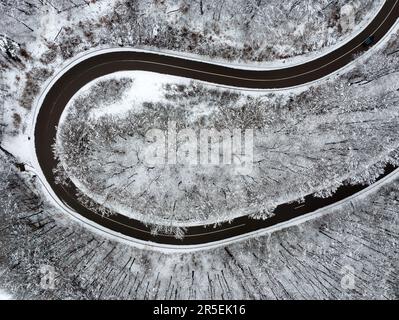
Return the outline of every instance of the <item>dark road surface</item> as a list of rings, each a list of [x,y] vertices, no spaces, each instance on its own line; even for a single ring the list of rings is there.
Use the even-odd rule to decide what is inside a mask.
[[[214,242],[269,227],[309,213],[355,194],[366,187],[360,185],[340,187],[332,197],[324,199],[313,198],[310,194],[301,205],[297,203],[279,205],[275,211],[275,216],[267,220],[254,220],[245,216],[234,219],[231,223],[224,223],[218,227],[208,226],[189,227],[183,240],[176,239],[171,235],[151,235],[149,228],[139,221],[131,219],[117,213],[109,217],[104,217],[86,208],[75,199],[76,190],[75,186],[68,187],[57,185],[54,180],[53,171],[58,162],[53,158],[52,145],[56,136],[56,126],[65,107],[73,95],[83,86],[94,79],[114,72],[128,70],[142,70],[206,81],[213,83],[238,87],[265,89],[290,87],[311,82],[333,73],[351,62],[354,56],[370,49],[362,43],[373,34],[375,44],[387,33],[397,20],[399,11],[399,0],[388,0],[377,16],[361,33],[348,43],[328,54],[315,60],[297,66],[271,71],[258,71],[237,69],[180,58],[140,52],[116,52],[101,54],[86,59],[65,72],[53,85],[44,99],[38,114],[35,129],[35,145],[37,158],[42,171],[53,191],[64,203],[82,216],[102,226],[132,238],[164,244],[181,245],[193,245]],[[384,176],[393,171],[393,167],[387,166]]]

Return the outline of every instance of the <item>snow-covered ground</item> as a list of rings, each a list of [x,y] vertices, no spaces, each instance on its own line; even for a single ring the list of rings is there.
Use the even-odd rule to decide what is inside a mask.
[[[12,296],[5,291],[0,289],[0,300],[11,300],[12,298]]]
[[[20,1],[5,0],[0,3],[2,18],[0,22],[0,132],[1,146],[12,152],[16,159],[0,151],[0,268],[6,270],[0,276],[0,297],[12,298],[161,299],[366,299],[398,299],[398,182],[393,181],[360,199],[354,199],[313,220],[287,229],[208,251],[180,254],[167,254],[133,247],[98,234],[71,219],[42,192],[38,177],[31,173],[17,173],[13,162],[30,160],[28,139],[35,103],[44,85],[64,64],[85,51],[113,46],[131,46],[163,52],[167,51],[207,60],[238,64],[246,63],[245,67],[276,67],[294,64],[327,52],[356,34],[375,14],[382,1],[372,0],[344,1],[293,0],[256,2],[240,1],[197,1],[188,3],[180,1],[132,1],[134,10],[127,6],[128,1],[86,1],[82,0]],[[397,142],[398,33],[394,33],[385,50],[378,54],[372,52],[366,58],[369,62],[355,66],[344,75],[329,82],[329,90],[317,84],[299,91],[282,95],[281,104],[274,112],[285,112],[285,106],[295,107],[293,115],[298,116],[301,105],[305,107],[302,122],[309,125],[309,134],[314,123],[337,124],[337,128],[353,127],[359,150],[351,149],[351,157],[364,152],[373,170],[368,169],[363,157],[355,158],[355,165],[365,165],[352,180],[372,181],[380,168],[371,164],[393,161],[386,156]],[[142,74],[137,79],[147,79],[148,87],[139,81],[133,83],[137,91],[127,91],[122,103],[114,103],[113,116],[123,117],[133,101],[138,106],[148,99],[148,90],[157,90],[151,100],[162,100],[163,85],[169,83],[191,84],[177,78],[164,78],[151,81]],[[57,275],[54,289],[42,289],[40,274],[43,266],[50,266]],[[334,122],[323,113],[335,108],[341,111]],[[111,118],[108,107],[99,105],[98,116]],[[344,148],[330,151],[333,159],[349,150]],[[342,80],[354,88],[342,91],[340,85]],[[353,116],[352,123],[341,123],[340,119],[347,119],[348,112]],[[353,288],[344,284],[348,278],[353,280]],[[267,97],[264,101],[271,104],[276,98]],[[356,96],[345,96],[345,92],[356,92]],[[285,128],[295,129],[294,122]],[[259,94],[247,93],[257,99]],[[325,183],[331,186],[330,176]],[[342,181],[342,175],[333,180]]]
[[[178,1],[165,1],[160,7],[146,1],[137,1],[134,12],[129,10],[126,2],[122,1],[111,4],[107,1],[69,1],[59,0],[48,3],[34,1],[32,6],[20,1],[16,7],[13,1],[2,2],[0,8],[5,14],[2,24],[1,49],[5,62],[2,68],[2,92],[8,92],[2,96],[4,108],[1,116],[7,125],[8,137],[25,145],[32,116],[30,112],[46,81],[69,60],[78,54],[90,49],[114,46],[130,46],[165,52],[177,52],[201,59],[209,59],[234,65],[234,59],[222,59],[217,55],[210,57],[203,53],[198,55],[184,47],[189,44],[183,36],[180,40],[166,32],[163,36],[153,30],[159,28],[168,30],[170,23],[172,28],[183,28],[183,24],[197,19],[203,26],[203,31],[212,36],[211,20],[219,16],[219,7],[210,1],[203,1],[204,15],[197,17],[198,4],[192,5],[188,12],[174,9],[182,6]],[[302,51],[298,51],[293,58],[299,60],[264,59],[259,66],[270,68],[299,62],[331,50],[351,38],[376,14],[383,1],[340,1],[334,4],[311,0],[299,3],[287,0],[279,3],[260,3],[262,10],[270,13],[266,20],[264,14],[253,18],[256,25],[261,23],[262,33],[267,26],[277,33],[276,39],[269,39],[270,32],[265,33],[268,43],[276,48],[273,41],[291,41],[292,32],[287,32],[286,36],[281,35],[278,26],[285,32],[286,24],[283,19],[288,12],[291,20],[306,21],[307,27],[315,29],[311,33],[313,38],[319,32],[328,34],[329,40],[313,42],[315,53],[305,58]],[[355,8],[355,24],[353,28],[346,28],[340,33],[334,33],[341,23],[341,17],[335,21],[332,26],[327,26],[332,12],[348,11],[348,6]],[[225,3],[218,24],[232,24],[230,16],[239,11],[243,21],[245,15],[253,16],[245,10],[250,9],[254,4],[236,2],[233,6]],[[255,67],[253,59],[249,58],[240,67]],[[157,39],[168,39],[166,44],[153,42]],[[231,37],[231,29],[220,27],[221,32],[227,31]],[[28,148],[16,148],[20,153]],[[222,44],[219,40],[213,41],[215,45]],[[319,50],[318,45],[324,46],[324,50]],[[215,48],[215,53],[221,52],[219,48]],[[299,34],[301,41],[305,41],[304,37]],[[18,145],[12,141],[10,147]],[[167,44],[174,44],[171,49]],[[154,24],[160,24],[154,29]]]
[[[117,241],[113,241],[91,232],[79,224],[72,222],[50,204],[35,195],[26,183],[26,177],[16,173],[9,161],[0,155],[0,188],[7,183],[9,192],[0,192],[0,200],[3,205],[0,211],[0,222],[3,227],[0,236],[0,261],[5,271],[0,278],[0,286],[13,294],[15,299],[262,299],[397,299],[398,259],[398,180],[393,181],[358,201],[355,199],[314,220],[276,232],[219,248],[201,252],[168,254],[138,249]],[[41,271],[44,266],[53,271],[56,280],[52,288],[44,289],[41,282]]]
[[[118,1],[112,4],[107,0],[93,2],[80,0],[73,3],[62,0],[57,0],[48,5],[35,1],[35,7],[22,2],[14,7],[12,1],[5,1],[0,8],[4,12],[3,33],[18,43],[26,43],[28,51],[37,56],[44,54],[47,59],[50,55],[48,49],[54,45],[58,46],[65,59],[88,48],[110,46],[131,46],[156,50],[166,50],[184,52],[192,57],[217,61],[265,67],[279,67],[297,63],[323,53],[348,40],[366,25],[376,15],[384,0],[342,0],[334,2],[323,0],[308,0],[304,1],[280,0],[250,2],[246,1],[226,0],[222,2],[205,0],[189,3],[183,0],[154,1],[146,0],[137,1],[133,4],[126,1]]]
[[[149,76],[145,77],[146,73],[141,73],[139,78],[143,78],[132,85],[137,89],[131,90],[129,95],[117,103],[115,103],[108,109],[109,105],[98,109],[98,115],[106,115],[110,112],[105,110],[113,109],[116,114],[119,114],[126,110],[126,106],[133,102],[137,108],[145,97],[150,93],[150,89],[157,93],[154,97],[153,93],[150,100],[152,102],[157,101],[157,100],[161,91],[160,89],[166,82],[171,83],[178,83],[187,85],[187,81],[182,79],[170,77],[164,77],[163,79],[159,79],[159,75],[157,76],[158,80],[153,82],[154,77]],[[273,208],[276,204],[290,200],[295,200],[310,192],[317,191],[325,191],[332,190],[344,180],[348,178],[351,174],[345,174],[334,177],[334,182],[332,183],[324,184],[319,186],[318,184],[310,186],[311,184],[305,187],[294,185],[288,195],[281,191],[278,196],[275,195],[272,202],[263,202],[262,205],[266,205],[269,208]],[[29,157],[25,158],[25,152],[29,148],[21,148],[17,146],[27,145],[28,141],[27,136],[28,133],[24,135],[18,134],[13,134],[20,129],[25,130],[26,124],[19,124],[19,128],[15,128],[15,131],[9,136],[4,139],[4,142],[9,150],[22,158],[29,159]],[[28,80],[33,79],[43,81],[42,78],[44,79],[54,73],[52,69],[46,69],[36,68],[29,71],[27,75]],[[25,87],[22,92],[21,104],[27,108],[34,100],[35,92],[32,93],[32,90],[27,90],[29,83],[26,83]],[[369,162],[363,162],[363,169],[354,171],[359,173],[364,171],[368,172],[370,166],[376,162],[386,162],[386,158],[382,158],[378,160],[373,156]],[[112,204],[112,208],[116,208],[117,205],[117,211],[121,211],[128,215],[132,215],[132,211],[129,206],[122,206],[120,203],[116,202]],[[184,223],[198,223],[198,216],[191,217],[185,217],[183,218],[179,216],[171,220],[169,216],[167,221],[184,220]],[[75,180],[85,194],[89,194],[97,200],[104,200],[101,195],[97,195],[89,189],[85,189],[84,185]],[[233,210],[233,213],[229,212],[228,214],[220,214],[220,218],[224,219],[228,217],[236,216],[244,214],[243,210]],[[7,76],[10,82],[14,81],[19,82],[16,86],[20,85],[21,80],[13,81],[13,77],[17,78],[14,71],[14,73],[7,73]],[[265,103],[265,101],[269,104],[268,98],[261,98],[261,95],[254,93],[246,93],[250,96],[257,97]],[[214,222],[218,220],[213,216],[208,216],[202,216],[202,221],[206,220],[210,222]],[[6,116],[11,118],[17,115],[21,118],[20,113],[14,113],[6,112]],[[201,106],[202,109],[209,111],[209,103],[203,103]],[[52,62],[56,64],[64,58],[56,54],[56,59]],[[288,94],[284,94],[280,99],[280,103],[285,103]],[[138,212],[133,214],[134,217],[144,217]],[[387,155],[392,149],[384,150],[384,155]],[[384,90],[380,93],[380,97],[384,95],[388,90]],[[40,85],[40,81],[38,84],[34,83],[34,87]],[[48,58],[48,53],[42,55]],[[300,94],[293,92],[294,96],[296,93],[299,98]],[[11,122],[10,118],[5,120]],[[255,213],[252,211],[244,213]],[[267,210],[265,215],[267,215],[269,210]],[[21,94],[21,92],[17,92],[17,94]],[[136,94],[140,92],[140,96]],[[366,173],[366,180],[368,179]],[[273,175],[271,179],[275,178]],[[327,178],[326,181],[330,181]],[[48,50],[51,52],[52,49]]]

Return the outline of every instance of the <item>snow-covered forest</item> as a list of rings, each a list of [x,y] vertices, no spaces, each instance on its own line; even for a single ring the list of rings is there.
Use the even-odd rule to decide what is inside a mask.
[[[141,249],[103,236],[74,221],[51,199],[34,171],[31,151],[32,127],[39,96],[48,82],[61,68],[85,51],[113,47],[131,47],[173,53],[205,60],[255,67],[289,65],[328,51],[352,37],[374,16],[384,0],[257,0],[251,1],[169,0],[2,0],[0,27],[0,297],[30,299],[399,299],[399,180],[395,176],[368,192],[308,222],[215,249],[203,251],[171,254]],[[373,183],[387,163],[398,165],[399,77],[399,34],[397,26],[382,44],[337,75],[300,89],[269,93],[227,89],[198,81],[134,72],[112,75],[94,82],[72,100],[65,113],[54,149],[61,162],[58,171],[60,184],[72,179],[81,189],[81,200],[101,211],[97,203],[147,222],[167,223],[224,220],[240,214],[268,218],[277,204],[299,199],[313,192],[318,197],[329,196],[340,184]],[[250,176],[232,175],[226,170],[209,169],[202,171],[150,170],[135,183],[136,173],[144,171],[140,163],[131,162],[134,147],[141,144],[145,129],[165,126],[170,117],[181,127],[255,128],[255,165]],[[187,178],[183,189],[167,188],[178,184],[182,176]],[[142,187],[148,192],[137,197]],[[84,133],[84,143],[76,145]],[[153,184],[154,177],[159,179],[159,185]]]
[[[100,0],[94,1],[84,0],[72,1],[68,0],[44,1],[15,1],[7,0],[1,2],[1,9],[4,13],[4,33],[13,40],[20,43],[39,35],[44,37],[42,45],[51,45],[58,46],[64,58],[68,57],[85,48],[106,44],[138,47],[143,46],[192,53],[210,57],[231,60],[264,62],[294,57],[302,54],[314,52],[335,44],[366,23],[383,2],[382,0],[341,0],[337,1],[319,0],[304,0],[300,2],[291,0],[258,0],[254,1],[236,0],[213,1],[209,0],[140,0],[118,1]]]
[[[254,93],[223,89],[193,81],[164,77],[157,81],[155,76],[134,72],[111,75],[84,88],[83,92],[74,97],[59,128],[56,153],[60,159],[59,176],[66,184],[70,179],[89,197],[107,208],[147,222],[161,222],[169,224],[179,222],[220,222],[243,214],[266,218],[271,215],[274,207],[280,204],[300,199],[306,195],[327,196],[344,183],[358,183],[371,184],[381,174],[387,163],[398,165],[399,138],[397,128],[399,124],[399,94],[395,87],[385,86],[371,94],[366,92],[371,85],[378,87],[378,82],[395,81],[390,75],[399,71],[399,56],[388,49],[359,64],[350,74],[325,85],[315,87],[298,94]],[[146,165],[143,159],[147,131],[157,127],[167,131],[169,121],[175,121],[178,129],[193,128],[198,132],[202,128],[216,128],[213,139],[218,139],[222,130],[236,128],[254,130],[253,168],[249,174],[237,175],[231,166],[167,166],[155,167]],[[143,93],[142,87],[150,85],[151,81],[155,82],[153,89]]]
[[[384,187],[368,198],[355,201],[321,218],[288,229],[222,248],[207,251],[183,254],[166,254],[136,249],[128,245],[112,241],[87,231],[83,226],[70,222],[57,210],[41,200],[23,180],[8,160],[2,157],[0,178],[2,191],[0,195],[3,208],[0,212],[2,231],[0,235],[0,286],[6,288],[19,298],[63,299],[67,298],[84,299],[243,299],[394,299],[398,297],[398,214],[398,180]],[[45,289],[40,284],[40,271],[43,266],[50,266],[54,269],[55,289]],[[343,285],[347,279],[353,279],[353,287]]]
[[[293,62],[305,60],[308,53],[319,54],[320,49],[326,50],[350,37],[370,21],[383,1],[359,0],[322,1],[310,0],[299,2],[290,0],[280,1],[244,1],[231,4],[226,1],[219,2],[205,1],[182,2],[178,1],[139,0],[120,1],[102,0],[92,1],[86,0],[72,1],[68,0],[44,1],[6,1],[0,2],[0,9],[3,13],[0,36],[1,101],[8,107],[1,110],[8,132],[12,134],[24,132],[25,121],[42,86],[66,61],[87,50],[123,46],[193,55],[200,58],[233,63],[255,63],[260,60],[259,67],[268,62],[273,66],[283,65],[287,58],[294,58]],[[355,18],[348,28],[342,28],[341,24],[347,25],[350,17]],[[340,11],[345,13],[341,18]]]

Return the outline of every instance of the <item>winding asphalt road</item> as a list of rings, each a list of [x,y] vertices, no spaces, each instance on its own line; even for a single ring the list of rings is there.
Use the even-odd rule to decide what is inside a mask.
[[[125,51],[100,54],[86,59],[69,69],[57,79],[45,96],[36,118],[35,133],[35,146],[38,163],[48,183],[58,198],[66,205],[85,218],[108,229],[135,239],[169,245],[195,245],[215,242],[269,227],[304,215],[346,198],[364,189],[363,185],[345,186],[338,189],[332,197],[324,199],[315,198],[309,194],[303,203],[284,204],[277,207],[274,216],[267,220],[254,220],[245,216],[234,219],[231,223],[226,222],[217,227],[209,225],[188,227],[184,239],[179,240],[170,235],[161,234],[156,236],[151,235],[149,228],[141,222],[116,213],[109,217],[104,217],[88,209],[75,199],[76,187],[72,184],[69,188],[55,183],[53,171],[58,162],[53,158],[52,145],[56,136],[56,126],[65,107],[74,94],[87,83],[97,78],[114,72],[128,70],[143,70],[189,78],[219,84],[243,88],[269,89],[274,88],[285,88],[308,83],[333,73],[351,62],[355,56],[369,49],[364,43],[368,37],[374,36],[374,44],[383,38],[394,24],[399,16],[399,0],[388,0],[373,21],[356,37],[336,50],[315,60],[289,68],[265,71],[245,70],[169,56],[142,52]],[[383,176],[396,169],[388,165]]]

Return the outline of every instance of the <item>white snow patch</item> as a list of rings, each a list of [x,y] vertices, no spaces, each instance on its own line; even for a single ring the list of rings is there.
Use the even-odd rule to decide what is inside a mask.
[[[0,290],[0,300],[10,300],[12,299],[12,295],[11,295],[5,291],[1,289]]]
[[[65,119],[66,112],[76,99],[77,97],[89,94],[92,87],[98,83],[101,82],[113,79],[117,79],[128,78],[133,80],[132,86],[126,90],[120,100],[114,103],[101,106],[93,109],[90,115],[90,117],[94,120],[105,115],[123,116],[126,112],[131,111],[138,110],[141,106],[143,102],[157,102],[166,101],[163,96],[165,92],[163,86],[167,84],[181,85],[188,85],[191,81],[190,79],[174,76],[145,71],[120,71],[97,78],[88,83],[76,92],[70,100],[64,110],[60,118],[60,124],[62,124]]]
[[[158,102],[163,100],[163,92],[164,94],[163,86],[168,83],[181,84],[189,84],[190,80],[185,78],[144,71],[121,71],[99,78],[87,84],[83,89],[87,92],[92,86],[94,84],[100,81],[125,78],[133,79],[133,85],[124,94],[121,100],[113,104],[99,107],[91,115],[94,119],[105,115],[122,115],[126,112],[140,108],[143,102]],[[73,96],[75,97],[81,94],[83,92],[79,91]],[[73,101],[74,97],[70,100]]]
[[[382,77],[363,86],[358,86],[359,91],[361,95],[370,95],[377,96],[382,93],[399,90],[399,72],[397,72],[392,74],[386,75]]]
[[[28,139],[26,135],[22,134],[14,136],[6,135],[5,135],[2,140],[2,146],[9,152],[21,160],[26,161],[26,160],[30,160],[32,155],[32,151],[30,146],[31,142]]]

